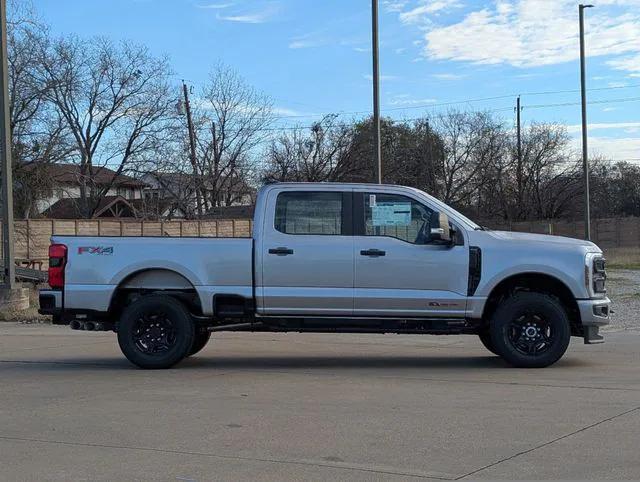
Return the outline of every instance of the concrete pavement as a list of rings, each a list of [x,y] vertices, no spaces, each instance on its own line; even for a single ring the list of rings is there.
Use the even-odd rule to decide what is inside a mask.
[[[45,325],[0,324],[0,480],[310,480],[517,479],[640,479],[640,459],[636,456],[640,438],[640,331],[608,333],[605,345],[587,346],[575,339],[562,361],[550,368],[538,370],[511,369],[486,351],[475,337],[219,333],[202,353],[171,370],[150,372],[132,368],[120,353],[113,333],[72,332],[68,328]]]

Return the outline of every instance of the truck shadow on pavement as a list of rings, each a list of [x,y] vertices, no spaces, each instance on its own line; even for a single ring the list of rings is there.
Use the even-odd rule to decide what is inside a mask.
[[[329,369],[333,371],[367,370],[374,369],[378,371],[417,370],[422,374],[426,369],[432,372],[443,371],[461,371],[495,369],[507,369],[516,370],[498,357],[488,356],[400,356],[387,355],[331,356],[315,355],[309,356],[206,356],[188,358],[169,370],[147,371],[157,373],[182,371],[186,372],[207,370],[240,371],[275,371],[279,370],[296,371],[319,371]],[[0,371],[15,370],[33,372],[86,372],[112,370],[129,370],[143,372],[123,358],[111,357],[92,358],[88,357],[77,357],[52,360],[0,360]],[[566,357],[547,369],[559,368],[588,367],[590,363],[579,359]]]
[[[245,370],[250,369],[258,371],[262,370],[285,369],[290,370],[339,369],[409,369],[413,368],[420,369],[451,369],[494,368],[507,366],[500,358],[489,356],[419,356],[369,355],[364,354],[355,356],[344,356],[340,355],[332,356],[315,355],[297,356],[261,356],[237,357],[219,356],[209,357],[203,356],[186,359],[178,366],[186,368],[214,368],[228,370],[238,369]]]

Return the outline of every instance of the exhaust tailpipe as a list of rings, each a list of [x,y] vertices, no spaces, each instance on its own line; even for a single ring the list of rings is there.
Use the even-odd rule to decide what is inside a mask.
[[[83,323],[77,320],[72,320],[69,325],[72,330],[82,330],[83,328]]]
[[[95,331],[96,329],[94,322],[89,321],[84,323],[84,330],[89,331]]]

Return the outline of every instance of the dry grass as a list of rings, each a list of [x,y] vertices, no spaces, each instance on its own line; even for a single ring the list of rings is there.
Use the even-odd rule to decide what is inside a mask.
[[[628,247],[626,248],[616,248],[604,249],[605,255],[607,259],[607,268],[616,269],[640,269],[640,247]]]

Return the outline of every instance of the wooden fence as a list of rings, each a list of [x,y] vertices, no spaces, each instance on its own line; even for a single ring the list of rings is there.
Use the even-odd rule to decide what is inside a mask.
[[[591,220],[591,238],[598,246],[605,249],[623,247],[640,247],[640,217],[627,217],[623,218],[605,218]],[[577,238],[584,238],[584,221],[538,221],[511,223],[489,221],[485,224],[491,228],[511,231],[549,234]]]
[[[16,239],[15,248],[15,257],[22,259],[37,259],[46,260],[48,256],[48,249],[51,235],[119,236],[156,236],[179,237],[251,237],[252,221],[247,219],[209,220],[197,220],[147,221],[95,219],[91,220],[83,219],[69,220],[35,219],[33,220],[19,220],[14,222]]]
[[[209,220],[136,221],[122,220],[88,220],[84,219],[72,220],[33,219],[15,221],[16,242],[15,251],[16,258],[46,260],[51,235],[123,236],[211,237],[251,237],[252,221],[247,219]],[[599,219],[592,221],[592,240],[602,248],[629,247],[640,247],[640,218],[636,217]],[[566,221],[541,221],[510,223],[495,221],[487,221],[483,224],[495,229],[558,235],[579,238],[583,237],[585,223]]]

